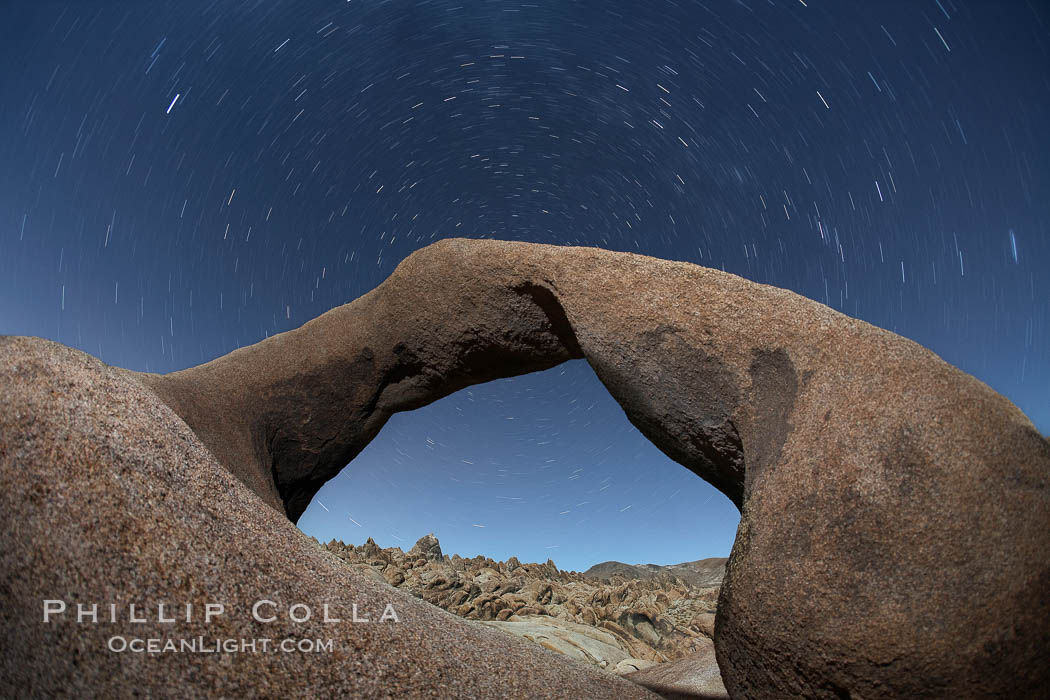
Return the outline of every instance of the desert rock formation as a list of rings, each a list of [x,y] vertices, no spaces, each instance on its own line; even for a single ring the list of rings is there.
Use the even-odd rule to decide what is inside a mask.
[[[88,555],[105,560],[103,541],[125,548],[170,546],[132,523],[153,516],[145,509],[113,514],[133,488],[137,499],[169,498],[183,510],[220,514],[193,532],[202,540],[160,562],[116,554],[127,575],[156,564],[180,582],[186,554],[219,547],[217,527],[239,518],[278,537],[288,558],[268,560],[275,576],[301,569],[291,535],[212,470],[208,489],[191,482],[175,497],[154,482],[225,467],[266,504],[296,520],[319,488],[365,447],[393,412],[416,408],[471,384],[550,367],[570,358],[585,358],[633,423],[665,453],[721,490],[741,509],[741,521],[720,594],[714,644],[727,690],[738,697],[1026,696],[1050,686],[1050,447],[1012,403],[919,345],[788,292],[698,266],[594,249],[450,238],[413,253],[377,289],[298,328],[191,369],[162,376],[94,369],[110,378],[111,395],[94,394],[83,410],[99,407],[91,433],[112,441],[84,464],[83,445],[96,445],[86,432],[63,432],[42,396],[64,401],[70,389],[61,374],[86,359],[5,339],[0,422],[5,586],[38,593],[66,574],[32,566],[38,556],[17,540],[38,545],[84,536],[45,519],[67,517],[56,507],[55,492],[70,494],[64,504],[90,532],[87,509],[126,528],[87,536]],[[214,577],[254,577],[248,554],[198,560]],[[150,391],[182,419],[146,430],[123,402],[132,399],[160,415]],[[170,472],[135,481],[113,466],[134,459]],[[20,638],[10,638],[22,668],[44,670]],[[74,506],[70,488],[93,484],[95,501]],[[162,456],[174,441],[194,454],[191,463]],[[97,565],[83,572],[84,585],[102,585],[106,577]],[[123,423],[134,424],[145,447],[122,437]],[[32,400],[40,416],[31,420],[18,408]],[[26,584],[19,571],[35,571],[39,583]],[[70,460],[64,472],[48,465],[57,458]]]
[[[618,575],[603,581],[581,573],[559,570],[551,560],[543,564],[522,564],[514,557],[503,563],[482,556],[470,558],[442,555],[438,539],[431,534],[420,539],[406,554],[399,547],[379,548],[371,538],[357,547],[333,540],[324,545],[327,550],[359,571],[373,574],[385,582],[463,618],[491,622],[518,634],[540,634],[525,624],[543,628],[558,652],[604,669],[626,659],[657,663],[680,659],[710,647],[719,586],[694,587],[671,573],[651,574],[631,580]],[[604,645],[600,650],[583,648],[593,643]]]
[[[220,460],[268,502],[296,519],[318,488],[369,443],[392,412],[413,409],[471,384],[553,366],[569,358],[584,357],[636,427],[664,452],[724,492],[741,510],[741,521],[724,581],[716,626],[716,651],[729,692],[741,696],[797,695],[803,689],[832,697],[851,692],[866,697],[960,694],[1021,695],[1050,685],[1050,509],[1050,446],[1014,404],[913,342],[796,295],[707,268],[609,251],[451,238],[415,252],[377,289],[300,327],[187,371],[140,378],[183,418]]]

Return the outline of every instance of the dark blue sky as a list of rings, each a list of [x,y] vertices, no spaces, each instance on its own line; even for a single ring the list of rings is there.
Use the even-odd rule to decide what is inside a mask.
[[[789,289],[920,342],[1015,401],[1043,433],[1050,433],[1050,36],[1050,10],[1045,2],[774,0],[688,2],[322,1],[46,2],[5,2],[0,46],[0,333],[50,337],[124,367],[165,372],[196,364],[302,323],[373,288],[408,253],[439,238],[461,236],[594,245],[709,265]],[[394,420],[350,468],[326,487],[299,523],[311,535],[406,546],[433,530],[448,552],[554,560],[562,567],[583,568],[603,559],[670,562],[729,553],[736,515],[727,499],[663,456],[633,429],[584,363],[574,362],[551,371],[474,388]]]

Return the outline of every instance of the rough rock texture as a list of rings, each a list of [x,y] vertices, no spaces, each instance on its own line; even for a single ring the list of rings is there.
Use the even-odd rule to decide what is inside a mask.
[[[639,564],[633,565],[615,561],[602,562],[589,568],[584,574],[593,578],[608,579],[614,576],[620,576],[627,579],[637,579],[650,578],[663,573],[670,574],[695,587],[720,586],[724,577],[727,558],[717,557],[671,565]]]
[[[357,573],[318,546],[220,466],[188,428],[168,407],[126,374],[77,351],[39,339],[0,336],[0,697],[435,697],[566,697],[655,698],[649,691],[612,675],[588,668],[522,640],[455,617]],[[284,639],[333,639],[333,653],[121,653],[106,651],[107,640],[118,634],[129,638]],[[157,623],[157,603],[170,603],[166,616],[190,602],[197,614],[192,623]],[[277,602],[278,620],[267,624],[252,622],[250,607],[261,598]],[[101,604],[99,623],[75,623],[76,602]],[[45,625],[42,616],[44,599],[66,600],[70,611]],[[309,623],[292,623],[285,612],[296,602],[314,609]],[[226,613],[205,625],[201,612],[206,602],[223,602]],[[127,604],[136,602],[149,623],[128,623]],[[401,622],[377,622],[387,603],[392,604]],[[342,624],[322,623],[322,605],[327,602]],[[106,622],[109,602],[121,606],[117,624]],[[353,603],[370,623],[350,623]]]
[[[519,636],[552,651],[579,662],[595,666],[616,673],[629,673],[651,663],[632,658],[615,635],[605,630],[555,618],[530,616],[502,621],[488,621],[481,623],[503,632]],[[632,667],[628,672],[625,666],[621,667],[624,662],[638,664],[639,668]]]
[[[633,673],[625,674],[625,677],[658,693],[668,700],[715,700],[729,697],[724,686],[717,663],[714,645],[708,642],[705,647],[696,652],[693,656],[669,663],[650,666]]]
[[[418,540],[408,554],[410,556],[422,557],[428,561],[443,561],[443,556],[439,542],[432,532]]]
[[[592,249],[453,239],[416,251],[377,289],[302,326],[195,368],[163,376],[136,375],[186,422],[216,459],[268,503],[296,520],[317,490],[366,445],[393,412],[416,408],[471,384],[548,367],[583,356],[635,425],[665,453],[723,491],[741,510],[741,521],[721,592],[714,644],[727,688],[733,696],[917,697],[926,696],[1026,696],[1050,685],[1050,445],[1012,403],[918,345],[793,294],[693,265]],[[27,424],[4,432],[6,450],[25,449]],[[218,495],[204,489],[190,489],[199,513]],[[21,463],[4,479],[7,499],[25,470]],[[18,548],[4,566],[23,566],[29,552]],[[37,443],[37,461],[62,443]],[[105,517],[116,503],[89,506]],[[37,533],[52,525],[36,521]]]
[[[562,622],[561,636],[581,634],[576,625],[602,629],[603,641],[608,634],[615,641],[610,654],[593,656],[592,663],[604,668],[627,657],[656,663],[685,657],[710,646],[718,594],[718,586],[694,587],[670,573],[648,573],[644,578],[627,579],[617,575],[603,581],[575,572],[559,570],[550,559],[544,564],[522,564],[514,557],[503,563],[481,556],[470,558],[442,555],[437,538],[430,534],[422,538],[405,554],[399,547],[380,549],[370,537],[363,545],[350,545],[334,540],[324,545],[326,549],[358,571],[362,571],[458,616],[481,621],[526,621],[537,624],[558,624],[536,618],[541,615]]]

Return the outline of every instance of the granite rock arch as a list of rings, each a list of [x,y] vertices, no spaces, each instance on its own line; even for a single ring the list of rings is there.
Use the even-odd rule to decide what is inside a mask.
[[[1015,405],[919,345],[789,292],[693,265],[595,249],[450,238],[413,253],[378,288],[299,327],[181,373],[135,376],[185,421],[219,461],[264,500],[295,521],[317,491],[373,439],[392,412],[414,409],[471,384],[547,368],[569,359],[584,357],[636,427],[665,453],[717,487],[741,509],[741,520],[722,592],[714,642],[727,689],[735,697],[1021,696],[1050,686],[1050,480],[1050,446]]]

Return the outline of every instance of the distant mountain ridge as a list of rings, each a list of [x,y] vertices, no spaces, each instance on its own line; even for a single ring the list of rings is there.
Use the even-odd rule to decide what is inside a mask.
[[[728,558],[714,557],[671,565],[641,564],[628,564],[616,561],[608,561],[597,564],[583,572],[585,576],[602,580],[608,580],[615,576],[619,576],[629,580],[653,578],[662,573],[671,574],[696,587],[721,586]]]

